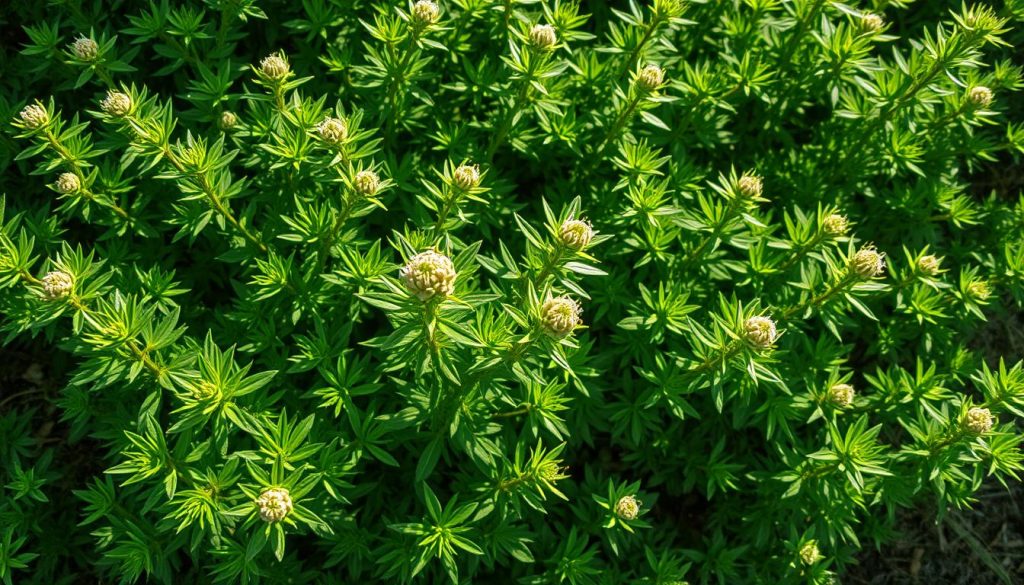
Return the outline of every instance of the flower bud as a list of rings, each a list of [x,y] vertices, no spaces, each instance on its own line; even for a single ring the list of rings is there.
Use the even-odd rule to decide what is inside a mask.
[[[837,213],[833,213],[822,219],[822,229],[827,236],[834,237],[839,237],[845,235],[849,229],[849,222],[846,216]]]
[[[799,552],[800,559],[802,563],[809,566],[818,562],[821,558],[820,552],[817,545],[816,541],[811,540],[804,544],[801,548]]]
[[[59,192],[63,194],[72,194],[78,192],[81,187],[81,183],[79,178],[76,174],[69,172],[60,174],[56,182],[56,187]]]
[[[284,520],[293,509],[293,504],[288,490],[283,488],[271,488],[264,491],[256,501],[259,511],[260,518],[266,522],[271,523],[275,523]]]
[[[555,30],[551,25],[543,24],[538,24],[533,26],[530,32],[529,37],[531,45],[536,49],[541,50],[552,50],[557,42],[557,34]]]
[[[764,316],[754,316],[747,319],[744,324],[744,331],[747,342],[759,349],[766,349],[772,346],[777,338],[777,331],[775,322],[771,318]]]
[[[594,234],[590,223],[586,221],[574,219],[569,219],[564,222],[559,231],[559,240],[565,247],[576,251],[582,250],[588,246],[592,240]]]
[[[336,145],[344,141],[348,135],[348,129],[344,120],[328,117],[318,124],[317,131],[321,139],[325,142],[332,145]]]
[[[438,5],[431,0],[419,0],[412,6],[412,17],[414,22],[420,26],[428,26],[437,22],[440,15],[440,11]]]
[[[455,186],[462,191],[468,191],[478,186],[481,178],[478,165],[461,165],[453,171],[452,179]]]
[[[364,170],[357,173],[353,179],[353,185],[356,192],[365,197],[372,197],[376,194],[380,186],[380,179],[377,173],[371,170]]]
[[[571,334],[582,323],[581,318],[582,309],[576,301],[565,295],[548,299],[542,306],[540,313],[542,330],[550,336],[556,339],[561,339]]]
[[[639,71],[634,82],[636,87],[639,92],[645,94],[650,93],[660,88],[664,81],[664,71],[658,65],[652,64],[648,64]]]
[[[618,518],[629,521],[634,520],[639,516],[641,502],[639,502],[633,495],[628,495],[620,498],[615,506],[615,514]]]
[[[863,279],[868,279],[881,276],[885,269],[884,256],[871,245],[859,249],[850,261],[850,267],[857,276]]]
[[[970,106],[980,109],[988,108],[991,104],[993,100],[993,93],[988,87],[982,86],[975,86],[970,89],[967,95],[967,101]]]
[[[853,385],[842,383],[832,385],[828,392],[828,400],[835,408],[844,409],[852,405],[856,393]]]
[[[975,407],[968,410],[963,423],[963,427],[965,431],[973,435],[978,436],[982,435],[990,431],[994,425],[994,419],[989,409],[979,407]]]
[[[737,187],[739,194],[746,199],[752,199],[760,197],[763,191],[763,181],[759,176],[749,173],[745,173],[738,179]]]
[[[970,283],[966,288],[966,292],[968,297],[975,301],[986,301],[990,296],[992,291],[990,285],[984,281],[978,280]]]
[[[25,126],[32,129],[36,129],[46,125],[49,121],[49,114],[45,108],[38,104],[29,104],[20,113],[20,119]]]
[[[51,300],[61,299],[67,297],[71,292],[73,285],[73,279],[71,275],[63,271],[51,271],[44,276],[42,280],[42,287],[46,299]]]
[[[400,278],[408,290],[422,301],[426,301],[436,296],[443,298],[453,294],[457,275],[453,263],[448,257],[433,250],[429,249],[411,258],[407,264],[401,269],[399,274]]]
[[[192,397],[199,401],[207,400],[215,396],[219,393],[216,385],[209,381],[205,380],[201,380],[199,383],[192,387],[191,391]]]
[[[865,34],[877,34],[881,32],[885,25],[885,23],[882,17],[873,13],[866,13],[860,16],[860,29]]]
[[[263,75],[272,80],[280,80],[286,77],[290,71],[290,67],[286,59],[279,53],[274,53],[263,59],[260,64],[260,69]]]
[[[101,103],[101,109],[109,115],[117,117],[123,117],[130,113],[132,106],[132,100],[130,96],[124,93],[112,90],[109,90],[106,97]]]
[[[916,267],[919,273],[926,276],[935,276],[940,272],[941,259],[940,259],[933,255],[926,255],[921,257],[917,260]]]
[[[71,50],[75,57],[83,61],[94,61],[98,56],[98,45],[94,40],[83,36],[74,41],[71,46]]]
[[[230,111],[222,112],[218,121],[219,128],[224,131],[227,131],[233,129],[237,123],[237,115]]]

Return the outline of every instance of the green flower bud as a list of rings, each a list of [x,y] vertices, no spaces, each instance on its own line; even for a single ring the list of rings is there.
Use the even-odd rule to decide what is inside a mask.
[[[884,19],[879,15],[872,13],[866,13],[860,16],[860,29],[865,34],[877,34],[881,32],[885,25]]]
[[[809,566],[815,564],[822,558],[816,541],[812,540],[804,544],[801,548],[799,552],[800,559],[803,564]]]
[[[475,165],[461,165],[454,170],[452,177],[452,181],[457,188],[463,191],[468,191],[478,186],[481,178],[479,166]]]
[[[758,176],[751,173],[744,173],[739,179],[737,183],[737,188],[740,195],[747,199],[752,199],[760,197],[763,191],[763,180]]]
[[[837,213],[833,213],[822,219],[822,229],[827,236],[834,237],[839,237],[845,235],[849,229],[849,222],[846,216]]]
[[[332,145],[336,145],[344,141],[348,135],[348,129],[344,120],[328,117],[318,124],[317,131],[320,137],[324,142]]]
[[[970,89],[967,95],[967,103],[974,108],[981,109],[989,108],[993,100],[993,93],[988,87],[982,86],[975,86]]]
[[[227,131],[233,129],[237,123],[237,115],[230,111],[222,112],[218,121],[219,128],[224,131]]]
[[[963,422],[963,429],[972,435],[979,436],[991,431],[995,422],[990,410],[986,408],[974,407],[968,411]]]
[[[414,22],[420,26],[428,26],[437,22],[440,16],[440,11],[438,5],[431,0],[419,0],[412,6],[412,17]]]
[[[640,70],[634,81],[635,86],[640,93],[645,94],[651,93],[661,87],[664,82],[664,71],[658,65],[652,64],[648,64]]]
[[[264,58],[260,64],[260,70],[264,76],[272,80],[280,80],[285,78],[290,72],[290,66],[283,54],[284,53],[274,53]]]
[[[536,24],[531,30],[529,36],[531,45],[536,49],[545,51],[553,49],[557,42],[557,34],[555,29],[551,25],[543,24]]]
[[[840,383],[832,385],[828,392],[828,401],[837,408],[844,409],[852,405],[856,393],[853,386],[845,383]]]
[[[20,113],[20,119],[25,126],[31,129],[37,129],[46,125],[49,121],[49,114],[45,108],[38,104],[29,104]]]
[[[941,266],[941,259],[940,259],[933,255],[926,255],[921,257],[917,260],[916,267],[919,273],[926,276],[935,276],[939,273]]]
[[[373,197],[379,189],[381,181],[377,173],[371,170],[364,170],[357,173],[353,179],[353,185],[356,192],[365,197]]]

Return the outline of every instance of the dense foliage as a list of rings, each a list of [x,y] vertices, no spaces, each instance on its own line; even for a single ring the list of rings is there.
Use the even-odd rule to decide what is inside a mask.
[[[1024,373],[1004,325],[1024,302],[1024,210],[1018,164],[1024,148],[1019,65],[1024,1],[957,6],[926,0],[652,0],[402,0],[55,0],[3,3],[0,63],[0,315],[9,348],[51,347],[54,391],[5,392],[0,408],[0,575],[5,583],[519,583],[523,584],[836,583],[861,549],[889,541],[899,508],[923,507],[936,517],[970,505],[982,481],[1016,482],[1023,461],[1015,417],[1024,415]]]

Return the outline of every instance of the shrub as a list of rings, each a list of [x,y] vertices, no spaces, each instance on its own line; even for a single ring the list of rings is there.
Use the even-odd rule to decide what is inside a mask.
[[[0,306],[6,343],[37,356],[46,347],[53,384],[3,399],[0,573],[5,582],[316,583],[833,583],[861,549],[891,540],[899,508],[922,507],[937,517],[971,505],[982,481],[1014,482],[1022,466],[1015,416],[1024,415],[1024,373],[1011,324],[1024,298],[1024,202],[1011,169],[1024,149],[1019,69],[1012,61],[1024,4],[967,5],[950,12],[940,2],[715,1],[424,0],[397,3],[363,0],[97,2],[13,3],[4,10],[13,34],[0,61],[4,211],[0,220]]]

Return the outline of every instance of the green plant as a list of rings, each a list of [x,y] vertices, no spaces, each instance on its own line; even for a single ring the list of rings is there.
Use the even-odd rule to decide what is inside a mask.
[[[1024,151],[1018,56],[1024,4],[967,5],[950,12],[939,2],[756,0],[737,2],[514,0],[310,0],[289,4],[252,0],[71,1],[13,4],[2,17],[24,36],[0,47],[0,116],[11,121],[0,136],[0,328],[15,349],[52,351],[51,382],[5,398],[0,406],[2,476],[0,574],[5,582],[316,583],[833,583],[862,548],[891,540],[899,507],[925,507],[938,518],[969,505],[983,481],[1016,482],[1023,463],[1015,417],[1024,415],[1024,365],[1014,361],[1021,334],[998,326],[1019,313],[1024,294],[1024,206],[1018,177],[1005,173]],[[54,441],[36,431],[46,420]]]

